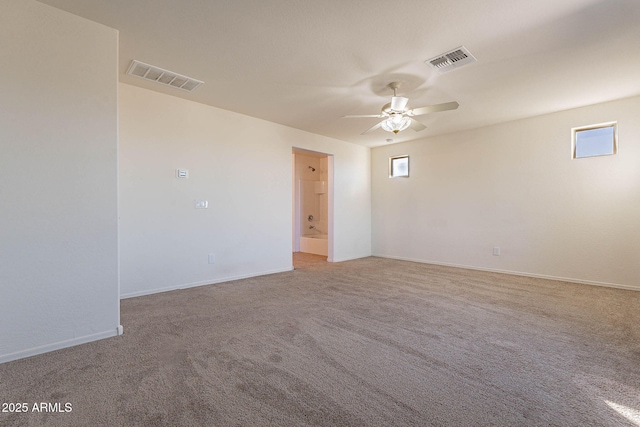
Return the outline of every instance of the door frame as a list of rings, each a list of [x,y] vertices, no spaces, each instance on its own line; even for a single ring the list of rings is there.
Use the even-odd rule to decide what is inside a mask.
[[[292,149],[292,215],[293,219],[292,224],[292,252],[299,252],[301,223],[300,212],[300,186],[296,177],[296,154],[304,155],[323,158],[327,157],[327,250],[327,262],[334,262],[334,163],[334,155],[330,153],[325,153],[301,148],[293,146]]]

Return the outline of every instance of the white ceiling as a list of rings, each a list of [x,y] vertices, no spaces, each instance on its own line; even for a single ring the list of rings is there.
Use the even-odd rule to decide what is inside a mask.
[[[398,142],[498,123],[640,94],[640,0],[632,0],[340,0],[171,0],[41,0],[42,2],[120,30],[120,81],[334,138],[372,147],[385,144],[388,137]],[[429,128],[418,133],[410,129],[394,135],[380,129],[365,136],[359,134],[378,122],[375,118],[343,119],[346,114],[377,114],[393,93],[385,86],[392,81],[405,82],[398,94],[409,97],[410,108],[456,100],[460,109],[418,117]],[[133,58],[206,82],[193,94],[152,83],[124,74]],[[431,69],[423,61],[461,45],[466,46],[479,61],[442,75]]]

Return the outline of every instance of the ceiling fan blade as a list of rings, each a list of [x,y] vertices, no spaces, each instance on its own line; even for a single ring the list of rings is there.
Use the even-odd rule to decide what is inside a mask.
[[[375,114],[377,115],[350,115],[342,116],[342,118],[380,118],[385,117],[380,114]]]
[[[404,111],[408,102],[408,98],[403,97],[393,96],[391,102],[391,109],[395,111]]]
[[[407,115],[414,116],[422,115],[435,112],[445,111],[457,109],[459,105],[457,102],[453,101],[454,102],[450,102],[423,107],[415,108],[406,112]]]
[[[369,133],[375,130],[376,130],[381,127],[382,121],[381,121],[361,134],[362,135],[368,134]]]
[[[415,131],[421,131],[427,128],[426,127],[426,126],[420,122],[412,118],[411,117],[411,122],[409,127]]]

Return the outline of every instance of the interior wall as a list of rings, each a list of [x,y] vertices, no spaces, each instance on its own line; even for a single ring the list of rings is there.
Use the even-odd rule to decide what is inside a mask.
[[[640,248],[640,150],[640,98],[635,97],[469,131],[372,149],[372,168],[373,254],[379,256],[567,279],[574,281],[640,289],[640,268],[637,261]],[[618,121],[619,151],[617,155],[573,160],[571,156],[571,127]],[[389,179],[388,174],[389,156],[410,155],[410,177]],[[493,256],[493,247],[501,247],[501,256]]]
[[[84,342],[116,335],[119,322],[117,212],[117,31],[31,0],[9,0],[2,3],[0,20],[0,123],[0,326],[0,363]]]
[[[120,83],[120,148],[121,280],[122,296],[127,297],[292,269],[292,147],[335,154],[335,183],[334,248],[336,261],[363,257],[371,255],[370,149],[201,104]],[[188,179],[175,178],[177,167],[190,170]],[[194,209],[195,199],[208,200],[209,209]],[[208,264],[208,254],[214,254],[215,264]]]

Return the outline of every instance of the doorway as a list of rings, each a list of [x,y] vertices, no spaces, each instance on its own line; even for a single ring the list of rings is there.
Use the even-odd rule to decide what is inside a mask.
[[[318,257],[325,257],[327,262],[333,262],[333,155],[296,148],[292,149],[292,174],[293,178],[292,187],[293,200],[292,213],[293,221],[292,228],[293,234],[292,253],[309,254]],[[299,255],[298,260],[303,258]]]

